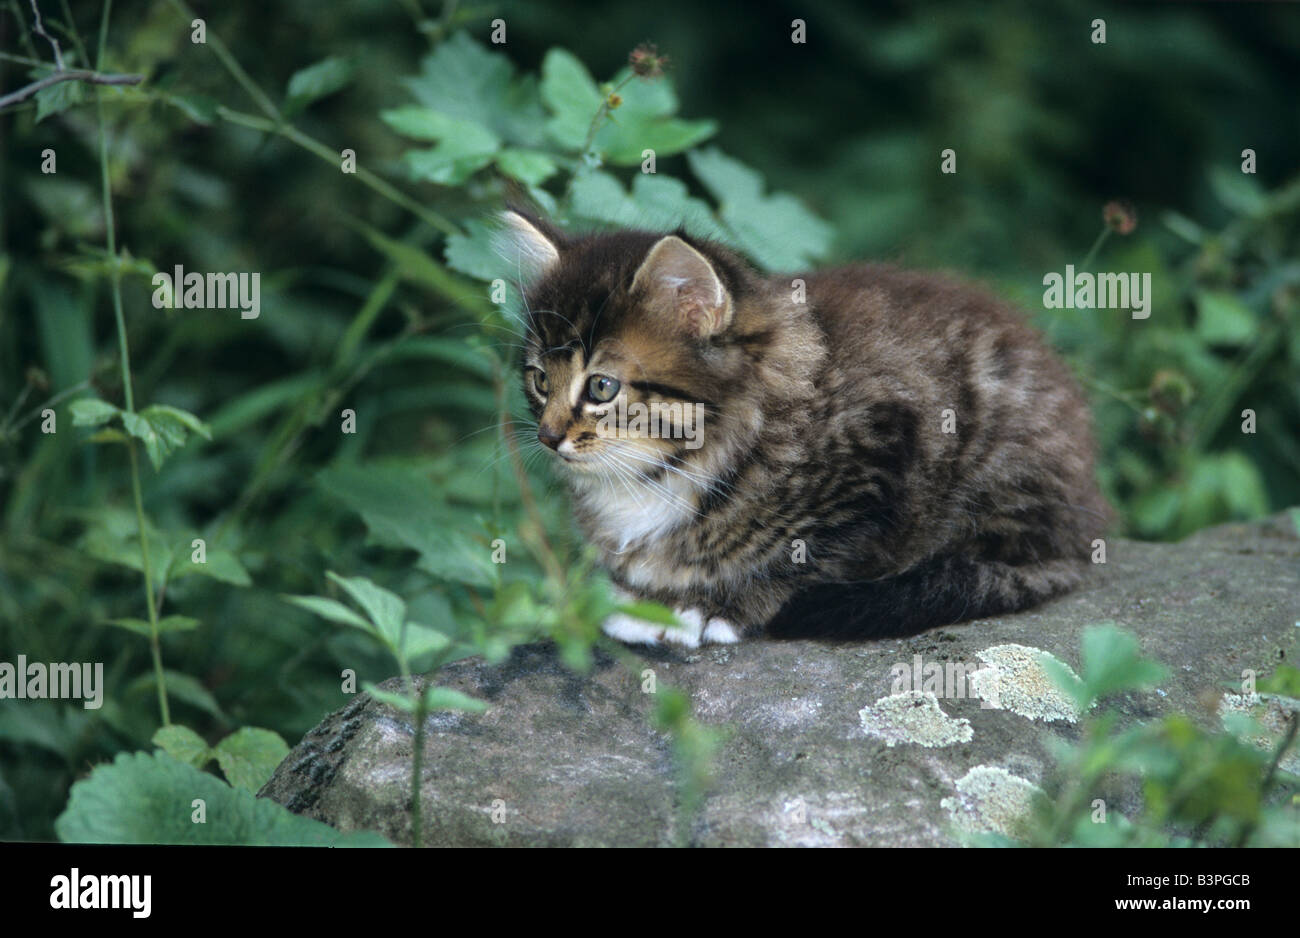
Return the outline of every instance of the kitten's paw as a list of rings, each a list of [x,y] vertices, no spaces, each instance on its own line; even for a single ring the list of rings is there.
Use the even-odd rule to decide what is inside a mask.
[[[706,620],[699,611],[678,609],[674,611],[681,624],[681,628],[674,628],[620,613],[609,616],[602,625],[602,631],[614,638],[625,643],[650,645],[675,644],[690,648],[696,648],[705,643],[734,643],[740,640],[739,632],[725,620],[715,618]]]
[[[703,641],[707,643],[724,644],[738,643],[741,639],[740,631],[730,623],[720,618],[712,618],[707,621],[702,636]]]

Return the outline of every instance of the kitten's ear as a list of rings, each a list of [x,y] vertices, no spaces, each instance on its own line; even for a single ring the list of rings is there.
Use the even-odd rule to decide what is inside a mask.
[[[545,224],[528,218],[513,210],[507,210],[500,215],[501,226],[494,239],[497,252],[520,274],[525,282],[532,282],[554,269],[560,259],[560,239],[558,233]]]
[[[661,239],[653,246],[633,279],[633,289],[644,288],[652,305],[672,314],[691,335],[703,338],[723,332],[730,326],[733,312],[732,299],[712,265],[704,255],[677,236],[670,235]]]

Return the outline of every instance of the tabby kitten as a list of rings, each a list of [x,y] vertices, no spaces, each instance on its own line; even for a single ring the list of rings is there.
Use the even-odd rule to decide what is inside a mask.
[[[792,276],[762,277],[730,250],[686,235],[629,231],[573,236],[521,211],[504,214],[505,254],[531,275],[525,290],[527,329],[522,381],[542,441],[567,469],[576,521],[623,594],[673,606],[684,628],[672,628],[616,613],[603,625],[607,633],[627,642],[733,642],[759,633],[845,637],[910,634],[933,626],[1024,609],[1079,584],[1109,512],[1095,485],[1089,412],[1067,369],[1008,305],[966,284],[883,265],[860,265]]]

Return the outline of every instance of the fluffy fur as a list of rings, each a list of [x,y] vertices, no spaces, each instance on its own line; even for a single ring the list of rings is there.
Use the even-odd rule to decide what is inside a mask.
[[[526,292],[527,339],[523,383],[543,442],[555,449],[571,483],[576,521],[625,593],[674,606],[685,624],[680,630],[612,618],[606,630],[627,641],[728,641],[762,632],[847,637],[910,633],[943,623],[1021,610],[1078,584],[1108,513],[1095,485],[1089,412],[1068,371],[1012,308],[981,290],[935,275],[870,264],[780,277],[760,276],[732,251],[687,236],[632,231],[569,237],[541,219],[514,211],[506,215],[507,247],[534,271]],[[607,424],[609,411],[622,404],[703,404],[702,446],[690,449],[682,439],[650,439]],[[805,283],[802,303],[793,281]]]

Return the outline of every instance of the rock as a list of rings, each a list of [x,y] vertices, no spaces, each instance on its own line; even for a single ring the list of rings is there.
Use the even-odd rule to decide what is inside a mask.
[[[590,675],[569,673],[548,645],[522,646],[498,666],[470,658],[443,668],[437,681],[488,701],[485,714],[442,712],[429,717],[423,782],[425,843],[439,845],[669,845],[682,829],[696,845],[954,845],[970,830],[1012,830],[1052,765],[1043,737],[1079,738],[1072,702],[1054,693],[1038,666],[1044,650],[1077,670],[1081,630],[1109,620],[1137,634],[1144,654],[1166,664],[1169,678],[1157,688],[1107,701],[1126,725],[1180,711],[1208,728],[1218,727],[1226,682],[1239,683],[1245,668],[1266,674],[1282,660],[1293,661],[1300,622],[1300,541],[1290,516],[1208,529],[1178,544],[1113,541],[1084,589],[1028,612],[939,629],[910,638],[844,644],[762,641],[699,650],[638,650],[634,669],[601,652]],[[342,830],[375,829],[398,843],[410,843],[409,788],[413,727],[409,716],[362,695],[308,734],[279,767],[260,794]],[[672,745],[649,721],[655,699],[641,688],[646,667],[658,684],[686,691],[702,724],[728,728],[715,760],[714,781],[689,827],[679,829]],[[916,658],[951,670],[955,684],[939,696],[914,687],[895,697],[893,665],[911,672]],[[1126,814],[1137,809],[1136,790],[1117,790],[1112,807]]]

